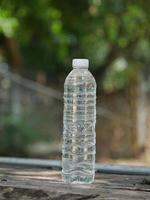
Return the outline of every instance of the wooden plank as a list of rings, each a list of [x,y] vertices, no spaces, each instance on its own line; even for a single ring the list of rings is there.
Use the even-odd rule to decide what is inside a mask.
[[[97,173],[96,178],[94,183],[90,185],[86,185],[66,184],[62,182],[61,175],[61,171],[47,169],[41,168],[37,168],[21,166],[9,165],[4,165],[0,164],[0,200],[21,200],[19,199],[28,200],[33,200],[37,199],[44,200],[52,199],[57,200],[79,200],[83,199],[92,200],[128,200],[150,200],[150,176],[146,176],[110,174]]]
[[[119,174],[144,175],[150,175],[150,167],[142,166],[135,166],[110,164],[96,163],[96,171],[98,172],[115,174]],[[21,166],[36,167],[54,169],[61,169],[61,161],[57,160],[51,160],[33,159],[16,158],[4,157],[0,157],[0,164],[17,165]]]

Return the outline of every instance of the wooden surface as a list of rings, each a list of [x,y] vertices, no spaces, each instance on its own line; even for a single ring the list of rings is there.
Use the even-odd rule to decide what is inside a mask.
[[[90,185],[72,185],[63,183],[61,179],[61,171],[49,169],[20,166],[1,164],[0,167],[0,200],[47,200],[94,200],[146,200],[150,200],[150,176],[136,175],[127,175],[111,174],[97,173],[96,178],[94,183]]]

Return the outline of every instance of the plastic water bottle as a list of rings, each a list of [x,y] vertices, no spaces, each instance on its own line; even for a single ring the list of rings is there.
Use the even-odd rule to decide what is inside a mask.
[[[96,114],[96,83],[94,78],[88,69],[89,65],[89,59],[73,59],[72,66],[73,64],[73,69],[66,78],[64,86],[64,102],[63,131],[63,136],[62,159],[62,176],[64,181],[68,183],[91,183],[94,181],[95,171],[95,144],[96,136],[95,132]]]

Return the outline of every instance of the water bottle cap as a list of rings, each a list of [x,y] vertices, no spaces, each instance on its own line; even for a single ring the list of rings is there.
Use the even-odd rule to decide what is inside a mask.
[[[87,59],[73,59],[72,64],[73,68],[88,68],[89,66],[89,60]]]

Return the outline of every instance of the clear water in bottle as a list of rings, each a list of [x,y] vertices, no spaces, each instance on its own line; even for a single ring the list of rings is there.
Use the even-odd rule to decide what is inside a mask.
[[[62,174],[64,182],[73,183],[91,183],[94,181],[95,171],[95,141],[96,133],[95,135],[96,112],[96,83],[94,78],[87,68],[89,64],[88,59],[73,59],[73,69],[67,77],[65,81],[64,88],[64,105],[63,128],[64,126],[63,133],[62,162]]]

